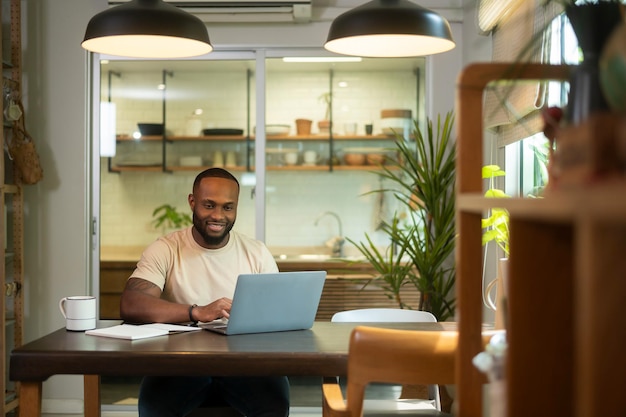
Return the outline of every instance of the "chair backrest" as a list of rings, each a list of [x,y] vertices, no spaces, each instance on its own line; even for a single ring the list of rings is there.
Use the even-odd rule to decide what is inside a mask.
[[[368,308],[364,309],[360,309],[337,312],[331,318],[331,322],[437,322],[436,317],[430,312],[415,310],[387,308]]]
[[[373,383],[412,384],[453,384],[455,380],[455,364],[458,333],[445,331],[409,331],[357,326],[353,331],[350,341],[347,379],[348,383],[347,392],[348,408],[353,409],[352,415],[361,415],[365,391],[368,384]]]

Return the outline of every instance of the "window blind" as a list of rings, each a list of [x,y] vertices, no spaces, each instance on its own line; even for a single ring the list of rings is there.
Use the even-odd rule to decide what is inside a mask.
[[[487,34],[494,30],[494,29],[501,21],[505,20],[512,15],[519,6],[527,0],[481,0],[478,4],[478,24],[479,28],[483,33]]]
[[[544,5],[541,0],[504,0],[512,8],[507,12],[502,13],[492,31],[493,45],[492,58],[493,62],[546,62],[549,51],[548,36],[543,36],[548,23],[558,14],[557,7]],[[484,107],[485,127],[498,135],[499,146],[512,143],[541,131],[542,127],[540,112],[545,100],[546,84],[536,81],[526,81],[524,82],[506,82],[494,83],[486,90]],[[481,0],[481,6],[484,1],[486,7],[491,3],[493,8],[499,0]]]

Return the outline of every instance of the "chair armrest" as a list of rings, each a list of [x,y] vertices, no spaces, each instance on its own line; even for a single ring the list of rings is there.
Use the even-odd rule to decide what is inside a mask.
[[[323,417],[349,417],[349,412],[347,409],[337,377],[324,377],[322,386],[323,402]]]

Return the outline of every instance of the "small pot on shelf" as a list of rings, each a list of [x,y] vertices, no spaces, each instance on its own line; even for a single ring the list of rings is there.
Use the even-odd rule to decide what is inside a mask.
[[[318,121],[318,129],[320,134],[330,134],[330,128],[331,124],[330,120],[322,120]]]

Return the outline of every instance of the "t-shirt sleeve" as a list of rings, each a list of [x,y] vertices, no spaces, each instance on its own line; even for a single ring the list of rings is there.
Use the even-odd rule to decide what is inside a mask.
[[[278,267],[276,262],[273,256],[269,250],[265,245],[262,245],[262,271],[260,272],[269,273],[274,272],[278,272]]]
[[[162,240],[157,240],[147,247],[142,254],[136,268],[130,277],[143,279],[151,282],[163,290],[168,272],[171,264],[171,251],[167,244]]]

